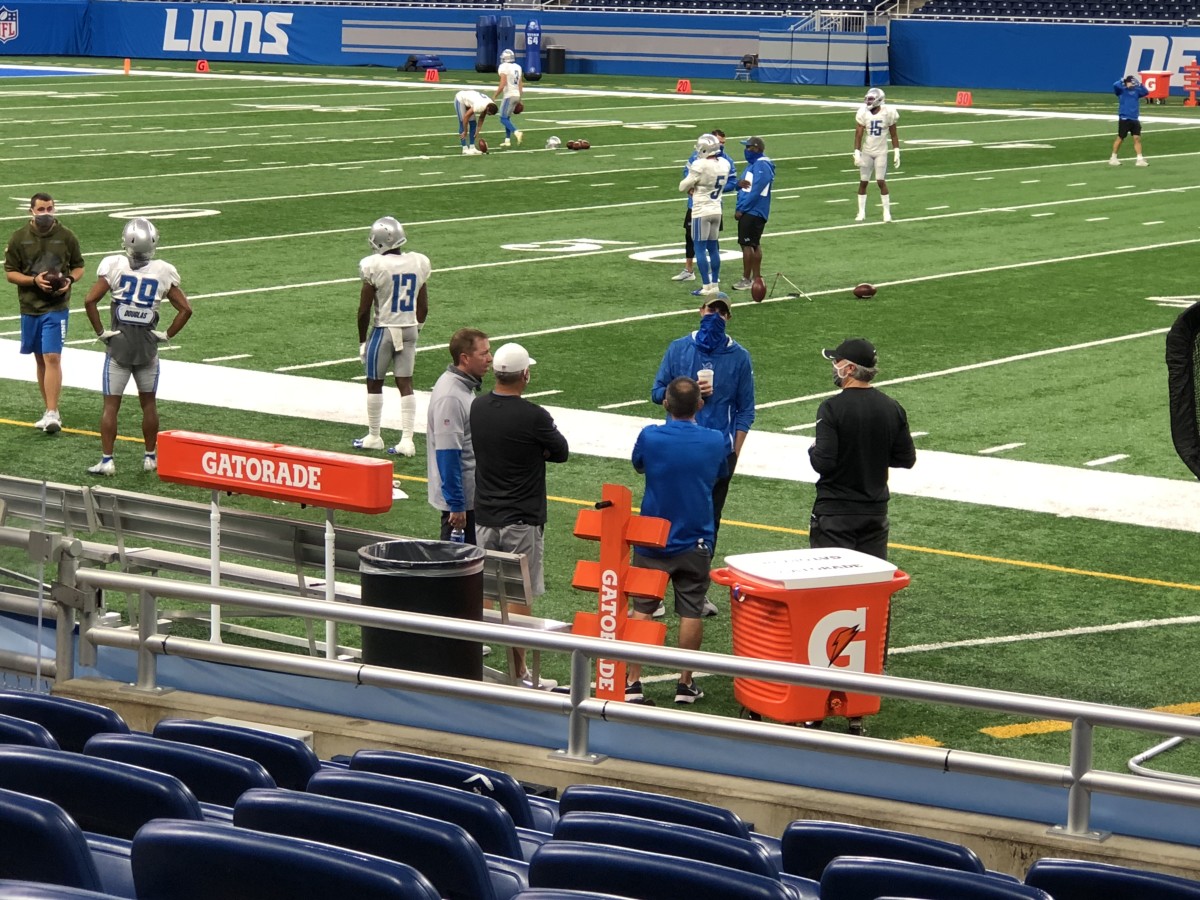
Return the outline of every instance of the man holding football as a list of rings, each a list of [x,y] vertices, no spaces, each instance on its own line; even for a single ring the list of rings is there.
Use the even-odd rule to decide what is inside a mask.
[[[524,83],[522,67],[515,61],[515,52],[506,48],[500,55],[500,64],[497,71],[500,81],[497,89],[492,98],[493,103],[499,102],[499,115],[506,134],[502,147],[510,147],[514,139],[519,146],[523,140],[523,133],[512,123],[511,116],[523,112],[523,91]]]

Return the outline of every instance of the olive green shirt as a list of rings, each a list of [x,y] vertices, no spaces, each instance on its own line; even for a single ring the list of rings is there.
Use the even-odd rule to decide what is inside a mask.
[[[6,248],[4,267],[6,272],[13,271],[32,276],[42,272],[53,270],[66,274],[85,265],[78,240],[74,233],[56,221],[50,231],[45,235],[37,233],[30,222],[12,234]],[[17,285],[21,314],[39,315],[68,308],[71,290],[56,296],[45,293],[35,286]]]

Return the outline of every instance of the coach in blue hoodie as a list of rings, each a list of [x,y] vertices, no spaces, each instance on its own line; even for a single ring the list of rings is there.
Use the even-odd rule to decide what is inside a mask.
[[[700,308],[701,322],[699,329],[672,342],[665,352],[652,389],[652,402],[661,406],[671,380],[683,376],[699,381],[704,404],[695,417],[697,424],[720,432],[725,438],[728,456],[725,475],[717,480],[713,491],[714,547],[729,486],[742,446],[755,418],[755,396],[753,371],[750,355],[747,350],[726,334],[726,323],[731,317],[730,307],[723,299],[712,299]]]
[[[1148,166],[1143,156],[1141,137],[1140,108],[1140,101],[1150,93],[1136,76],[1130,75],[1114,83],[1113,89],[1118,98],[1118,136],[1114,142],[1109,162],[1110,166],[1119,166],[1118,152],[1124,139],[1129,135],[1133,135],[1137,166]]]
[[[770,212],[771,190],[775,174],[775,165],[765,154],[765,144],[761,137],[752,137],[742,142],[747,166],[738,185],[735,218],[738,223],[738,242],[743,252],[743,278],[732,286],[734,290],[750,289],[754,281],[761,277],[762,252],[760,242]]]

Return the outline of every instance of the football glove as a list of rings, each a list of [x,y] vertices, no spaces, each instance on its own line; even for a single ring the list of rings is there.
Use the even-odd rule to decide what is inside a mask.
[[[855,166],[861,166],[862,155],[860,149],[853,149],[853,162]]]
[[[113,337],[117,336],[120,332],[116,330],[103,330],[96,338],[106,345]]]
[[[900,148],[896,147],[893,154],[893,161],[894,167],[899,168],[900,166]]]
[[[158,343],[164,343],[170,340],[166,331],[156,330],[151,330],[152,335]]]
[[[359,356],[360,362],[365,363],[367,343],[361,341],[359,349]]]

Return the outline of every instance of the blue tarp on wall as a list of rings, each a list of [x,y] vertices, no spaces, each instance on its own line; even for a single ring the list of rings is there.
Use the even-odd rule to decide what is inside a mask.
[[[1096,92],[1105,92],[1124,74],[1150,70],[1171,71],[1174,93],[1182,93],[1181,68],[1200,56],[1200,36],[1195,29],[1161,26],[1042,24],[1011,22],[963,22],[902,19],[891,23],[891,75],[893,84],[940,86],[968,89],[988,88]]]

